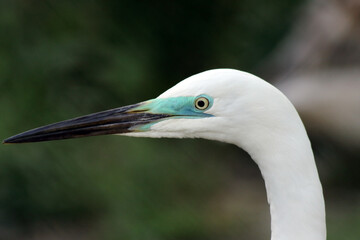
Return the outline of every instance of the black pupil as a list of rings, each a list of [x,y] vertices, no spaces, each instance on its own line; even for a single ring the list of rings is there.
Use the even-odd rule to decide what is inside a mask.
[[[198,102],[198,106],[201,108],[205,106],[205,102],[203,100],[199,100]]]

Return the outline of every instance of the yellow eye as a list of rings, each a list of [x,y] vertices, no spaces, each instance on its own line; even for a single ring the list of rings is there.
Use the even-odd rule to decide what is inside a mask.
[[[203,97],[200,97],[196,99],[195,102],[195,107],[200,110],[204,110],[208,108],[209,106],[209,100],[207,98]]]

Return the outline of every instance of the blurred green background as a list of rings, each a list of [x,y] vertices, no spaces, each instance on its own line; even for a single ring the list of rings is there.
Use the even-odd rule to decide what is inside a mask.
[[[155,97],[184,78],[204,70],[223,67],[240,69],[266,77],[262,64],[291,30],[307,2],[299,0],[288,1],[282,0],[269,1],[261,0],[223,1],[217,0],[179,1],[83,0],[71,1],[41,0],[0,0],[0,139],[32,128],[81,115],[134,103]],[[202,140],[140,139],[112,136],[89,138],[21,145],[0,145],[0,239],[126,239],[130,240],[193,239],[268,239],[270,235],[269,216],[264,187],[260,172],[246,153],[232,145]],[[358,172],[358,148],[345,149],[322,135],[310,131],[327,201],[329,239],[360,239],[360,188]],[[339,159],[327,162],[328,156]]]

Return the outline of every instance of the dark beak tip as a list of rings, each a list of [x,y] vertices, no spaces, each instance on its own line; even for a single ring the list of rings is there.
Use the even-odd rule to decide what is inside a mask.
[[[10,141],[12,140],[8,138],[8,139],[3,140],[2,143],[3,144],[10,144],[15,142]]]
[[[6,144],[6,145],[10,144],[14,144],[21,143],[21,139],[18,138],[16,134],[15,136],[10,137],[3,140],[2,143],[2,144]]]

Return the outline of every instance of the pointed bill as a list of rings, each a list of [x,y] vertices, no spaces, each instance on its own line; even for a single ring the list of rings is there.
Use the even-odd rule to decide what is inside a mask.
[[[151,131],[151,126],[161,121],[171,118],[188,118],[192,119],[212,117],[213,115],[203,112],[207,109],[199,109],[194,105],[197,100],[206,98],[209,102],[207,108],[211,107],[213,101],[211,97],[206,95],[201,95],[197,96],[184,96],[168,98],[157,98],[136,104],[95,113],[72,119],[48,125],[27,131],[11,137],[3,141],[3,143],[22,143],[46,141],[102,135],[111,134],[120,134],[134,132]]]
[[[100,135],[128,133],[130,132],[137,131],[135,127],[155,122],[172,116],[167,114],[151,113],[146,109],[138,110],[136,109],[146,103],[144,103],[136,104],[100,112],[48,125],[24,132],[11,137],[3,141],[3,143],[24,143],[45,141],[66,139]]]

